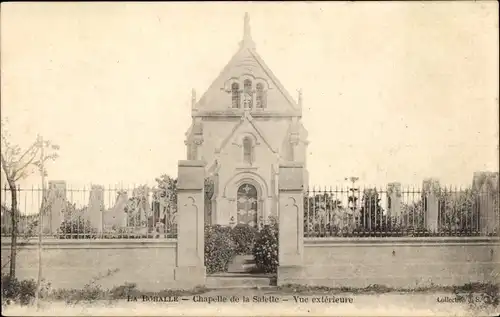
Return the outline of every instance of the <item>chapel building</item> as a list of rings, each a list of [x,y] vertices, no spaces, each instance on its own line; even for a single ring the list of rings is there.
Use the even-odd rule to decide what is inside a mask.
[[[193,90],[191,115],[193,121],[186,134],[187,160],[202,160],[206,162],[206,175],[214,182],[213,195],[206,201],[205,216],[206,222],[213,224],[234,225],[242,223],[254,226],[272,216],[278,217],[278,182],[279,164],[286,161],[301,162],[304,166],[304,183],[308,183],[308,174],[306,166],[307,141],[308,133],[302,122],[302,96],[299,90],[298,102],[294,100],[281,84],[256,51],[256,46],[251,35],[249,16],[245,13],[243,38],[237,51],[222,71],[198,101]]]

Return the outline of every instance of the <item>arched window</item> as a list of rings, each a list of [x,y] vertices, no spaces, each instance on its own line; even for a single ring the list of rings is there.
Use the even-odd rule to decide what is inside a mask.
[[[243,140],[243,161],[247,164],[252,164],[252,142],[250,138],[249,137],[245,137]]]
[[[237,224],[246,224],[255,227],[257,224],[257,218],[259,207],[258,193],[254,185],[248,183],[244,183],[238,188],[237,195]]]
[[[234,83],[231,85],[232,99],[232,108],[239,108],[240,106],[240,96],[239,85],[238,83]]]
[[[256,107],[259,108],[265,108],[266,106],[266,97],[263,85],[262,83],[258,83],[256,86]]]
[[[252,81],[248,79],[247,78],[244,82],[244,102],[245,108],[249,108],[248,109],[252,108],[253,104]]]

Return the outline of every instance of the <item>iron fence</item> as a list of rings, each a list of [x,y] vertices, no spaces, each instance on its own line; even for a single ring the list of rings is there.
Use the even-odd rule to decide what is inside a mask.
[[[498,236],[500,226],[499,193],[494,191],[475,191],[470,189],[442,188],[435,195],[435,204],[433,208],[427,191],[417,188],[405,188],[397,191],[396,196],[392,188],[312,188],[305,191],[304,198],[304,237],[397,237],[426,236]],[[40,211],[42,212],[42,230],[44,236],[61,239],[80,239],[117,238],[128,239],[151,238],[177,238],[176,203],[177,196],[164,190],[140,186],[131,188],[92,187],[79,189],[67,188],[49,188],[43,196],[41,188],[16,189],[18,221],[17,227],[20,238],[30,239],[37,236]],[[11,190],[4,186],[1,197],[1,236],[8,236],[12,235]]]
[[[61,239],[103,239],[173,238],[177,238],[176,203],[176,196],[169,193],[164,190],[140,186],[132,188],[91,187],[78,189],[68,188],[50,188],[45,190],[45,196],[42,189],[33,187],[28,189],[19,188],[15,190],[17,198],[17,226],[20,239],[29,239],[38,236],[40,212],[42,215],[42,228],[43,236]],[[12,191],[7,187],[3,187],[1,197],[1,236],[12,236]]]
[[[312,188],[305,191],[304,198],[304,237],[406,237],[429,236],[498,236],[500,225],[498,192],[490,191],[475,191],[471,189],[443,188],[433,194],[433,206],[430,200],[430,193],[416,188],[410,188],[398,189],[395,194],[390,188]]]

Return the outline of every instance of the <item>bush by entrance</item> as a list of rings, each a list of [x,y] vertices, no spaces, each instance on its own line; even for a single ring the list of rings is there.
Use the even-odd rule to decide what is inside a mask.
[[[236,247],[234,242],[231,237],[231,229],[232,228],[220,225],[214,225],[210,226],[205,226],[205,251],[204,249],[206,273],[210,274],[220,272],[227,272],[229,263],[236,253]]]
[[[253,254],[258,271],[266,273],[276,273],[278,265],[278,225],[276,221],[269,221],[271,223],[261,226],[260,230],[247,225],[238,225],[233,228],[227,226],[217,225],[205,226],[205,265],[207,274],[219,273],[228,271],[229,264],[234,257],[239,254]]]
[[[246,224],[237,224],[231,231],[231,237],[235,244],[236,249],[235,250],[236,254],[243,255],[252,254],[252,252],[258,232],[259,231],[255,228]]]
[[[258,233],[253,249],[253,253],[256,264],[258,270],[267,273],[276,273],[279,264],[278,257],[278,247],[279,243],[278,230],[278,225],[275,221],[274,223],[264,225]]]

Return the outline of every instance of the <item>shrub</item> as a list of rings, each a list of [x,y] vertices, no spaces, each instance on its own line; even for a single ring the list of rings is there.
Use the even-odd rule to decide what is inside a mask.
[[[468,283],[459,287],[455,287],[453,293],[457,296],[463,297],[468,304],[468,308],[474,311],[479,311],[486,312],[491,309],[496,311],[500,303],[500,284],[482,283]]]
[[[205,264],[207,273],[223,272],[227,272],[229,263],[235,255],[235,245],[231,238],[231,228],[219,225],[205,226]]]
[[[87,284],[81,289],[58,289],[51,292],[50,298],[56,300],[64,300],[66,304],[77,304],[81,302],[91,302],[108,298],[109,293],[112,298],[116,298],[114,294],[102,289],[100,285],[96,284],[95,281]]]
[[[26,305],[31,303],[35,296],[36,290],[36,282],[32,279],[19,281],[16,277],[12,279],[8,274],[2,274],[1,284],[2,292],[2,306],[9,304],[13,301],[14,302],[18,302],[22,305]]]
[[[139,239],[152,238],[156,237],[156,233],[151,232],[147,227],[141,227],[137,228],[133,227],[114,227],[109,231],[103,234],[103,238],[116,239]]]
[[[121,299],[126,298],[129,296],[137,296],[138,292],[136,283],[126,283],[123,285],[115,287],[110,290],[110,294],[112,299]]]
[[[90,221],[79,217],[79,218],[68,220],[62,221],[60,228],[60,239],[85,239],[96,238],[97,230],[91,226]]]
[[[256,263],[257,269],[266,273],[274,273],[277,271],[278,263],[278,224],[275,222],[271,222],[271,224],[265,224],[262,228],[258,233],[254,246],[253,251],[254,258]]]
[[[106,298],[107,292],[106,290],[102,289],[101,285],[94,280],[84,285],[83,289],[72,289],[68,290],[64,289],[58,291],[54,293],[54,297],[58,299],[64,299],[66,303],[71,304],[76,304],[82,301],[87,302],[93,302],[97,300]]]
[[[239,224],[233,228],[231,232],[231,236],[236,246],[236,251],[235,249],[236,254],[252,254],[252,252],[256,237],[257,233],[257,229],[253,227],[246,224]]]

